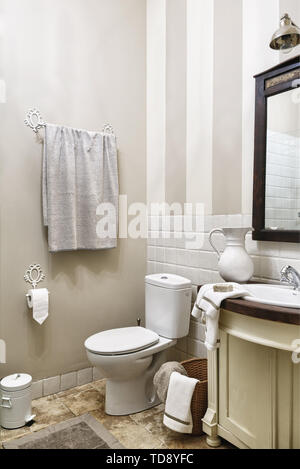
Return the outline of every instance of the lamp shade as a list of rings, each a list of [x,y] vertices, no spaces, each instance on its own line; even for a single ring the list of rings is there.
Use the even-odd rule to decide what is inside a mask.
[[[280,23],[280,27],[274,34],[271,41],[270,47],[275,50],[282,50],[291,49],[295,47],[300,44],[300,28],[296,25],[293,22],[288,14],[285,14],[281,19]]]

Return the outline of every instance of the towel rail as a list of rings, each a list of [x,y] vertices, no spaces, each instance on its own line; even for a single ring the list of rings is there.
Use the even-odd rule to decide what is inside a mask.
[[[32,129],[34,133],[38,134],[39,130],[46,127],[46,123],[43,119],[41,114],[40,111],[35,108],[29,110],[24,121],[25,125]],[[103,133],[115,135],[115,133],[112,125],[108,123],[106,124],[105,124],[102,130]]]

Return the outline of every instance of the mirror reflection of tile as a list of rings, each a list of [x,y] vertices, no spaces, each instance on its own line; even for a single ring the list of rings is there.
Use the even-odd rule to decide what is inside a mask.
[[[295,230],[299,229],[300,223],[300,107],[298,102],[294,98],[295,89],[287,92],[268,98],[268,119],[266,185],[266,228],[276,229]]]

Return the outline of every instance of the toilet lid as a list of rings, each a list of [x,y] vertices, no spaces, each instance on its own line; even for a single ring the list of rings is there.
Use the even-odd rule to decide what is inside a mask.
[[[133,327],[129,328],[126,328],[110,330],[102,332],[91,337],[86,341],[85,345],[86,349],[93,353],[101,355],[122,355],[139,351],[146,349],[158,343],[159,341],[159,335],[152,331],[141,327]]]

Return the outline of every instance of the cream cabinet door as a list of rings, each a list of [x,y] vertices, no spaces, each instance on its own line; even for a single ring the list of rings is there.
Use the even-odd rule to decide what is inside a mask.
[[[274,390],[276,386],[276,350],[245,341],[230,335],[221,330],[220,332],[221,344],[219,356],[219,370],[220,374],[219,385],[219,424],[238,438],[249,447],[255,449],[263,448],[267,449],[276,447],[275,434],[275,416],[274,409],[276,408]]]

